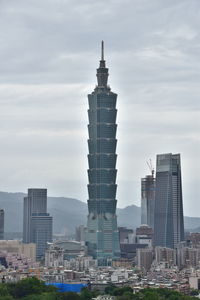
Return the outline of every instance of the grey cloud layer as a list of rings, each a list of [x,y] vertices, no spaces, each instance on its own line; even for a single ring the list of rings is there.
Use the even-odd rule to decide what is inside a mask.
[[[155,158],[155,153],[170,152],[181,152],[183,165],[184,203],[186,214],[195,215],[199,204],[195,202],[200,196],[198,185],[200,141],[199,137],[200,123],[199,79],[200,71],[199,55],[200,49],[200,0],[116,0],[104,1],[44,0],[8,0],[1,0],[0,5],[0,156],[1,170],[0,174],[1,190],[25,191],[28,186],[47,186],[50,194],[72,196],[86,201],[87,197],[86,185],[87,181],[87,95],[96,85],[95,69],[98,65],[101,38],[105,40],[107,65],[110,69],[109,82],[113,90],[119,94],[118,103],[118,178],[119,188],[118,192],[119,206],[135,203],[139,204],[140,192],[140,178],[148,172],[145,161],[150,157]]]

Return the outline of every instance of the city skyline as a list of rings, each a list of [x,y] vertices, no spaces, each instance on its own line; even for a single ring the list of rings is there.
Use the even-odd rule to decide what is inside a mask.
[[[199,119],[199,102],[198,97],[200,90],[198,81],[199,67],[199,20],[195,12],[198,8],[198,1],[151,1],[127,1],[127,5],[110,2],[63,3],[44,1],[42,4],[38,1],[11,3],[2,2],[0,24],[3,29],[1,34],[2,42],[0,57],[2,64],[0,80],[0,104],[1,110],[0,123],[1,160],[2,170],[0,175],[2,191],[25,191],[27,186],[46,186],[50,195],[73,197],[87,202],[87,161],[86,157],[87,153],[87,102],[84,97],[94,85],[91,80],[95,75],[94,66],[98,57],[98,44],[104,38],[107,46],[107,63],[112,66],[112,77],[109,83],[119,95],[118,136],[120,143],[117,150],[119,157],[117,167],[120,171],[117,182],[119,186],[118,195],[118,207],[134,204],[140,205],[140,178],[147,174],[146,160],[152,158],[155,167],[155,154],[170,152],[182,154],[183,193],[184,211],[186,215],[197,216],[200,205],[196,199],[200,197],[198,186],[199,162],[198,154],[200,147],[198,133],[200,128]],[[102,19],[99,25],[96,19]]]

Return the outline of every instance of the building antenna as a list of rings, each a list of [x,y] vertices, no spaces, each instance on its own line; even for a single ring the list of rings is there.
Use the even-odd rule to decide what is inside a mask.
[[[147,161],[146,162],[151,172],[151,174],[153,177],[155,172],[152,164],[152,160],[150,159]]]
[[[104,42],[102,39],[101,46],[101,59],[103,62],[104,58]]]

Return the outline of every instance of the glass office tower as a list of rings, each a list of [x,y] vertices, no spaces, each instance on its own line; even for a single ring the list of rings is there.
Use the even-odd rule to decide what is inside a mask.
[[[45,251],[48,247],[48,243],[52,243],[52,237],[53,233],[52,232],[53,220],[52,216],[49,215],[49,213],[33,213],[31,217],[31,242],[36,244],[36,259],[38,260],[43,259],[45,255]]]
[[[182,193],[181,170],[181,165],[180,154],[174,154],[167,154],[157,155],[156,180],[155,212],[154,229],[154,238],[155,246],[162,246],[170,248],[176,248],[177,244],[184,240],[184,227],[183,214]]]
[[[89,196],[88,205],[87,240],[88,250],[89,254],[98,259],[99,264],[104,264],[110,258],[114,258],[120,256],[119,239],[119,235],[117,226],[116,205],[117,204],[116,195],[117,186],[116,183],[116,174],[117,176],[116,163],[117,158],[116,151],[116,144],[117,146],[116,133],[117,128],[116,121],[117,111],[116,106],[117,94],[113,93],[107,84],[108,76],[108,69],[105,64],[103,41],[100,65],[97,71],[97,80],[98,84],[93,92],[88,95],[89,107],[88,113],[89,121],[88,129],[89,135],[88,146],[89,150],[88,161],[89,164],[88,175],[89,182],[88,187],[88,192]]]
[[[28,193],[27,197],[24,197],[23,224],[23,241],[24,243],[28,243],[32,242],[31,231],[31,217],[33,213],[46,213],[47,211],[47,189],[30,188],[29,190],[28,188]]]
[[[28,196],[24,198],[24,205],[23,228],[23,243],[36,243],[36,259],[44,259],[45,250],[47,249],[47,243],[52,241],[52,228],[53,220],[51,216],[47,212],[47,189],[31,188],[33,189],[28,189]]]

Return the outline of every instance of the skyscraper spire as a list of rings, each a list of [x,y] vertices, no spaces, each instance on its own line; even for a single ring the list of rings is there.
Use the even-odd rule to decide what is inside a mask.
[[[102,88],[106,88],[107,87],[108,75],[109,75],[108,72],[108,68],[106,68],[106,66],[104,58],[104,42],[102,39],[101,46],[101,58],[99,68],[97,70],[97,77],[98,87]]]
[[[101,48],[101,59],[103,62],[104,58],[104,42],[102,39]]]

